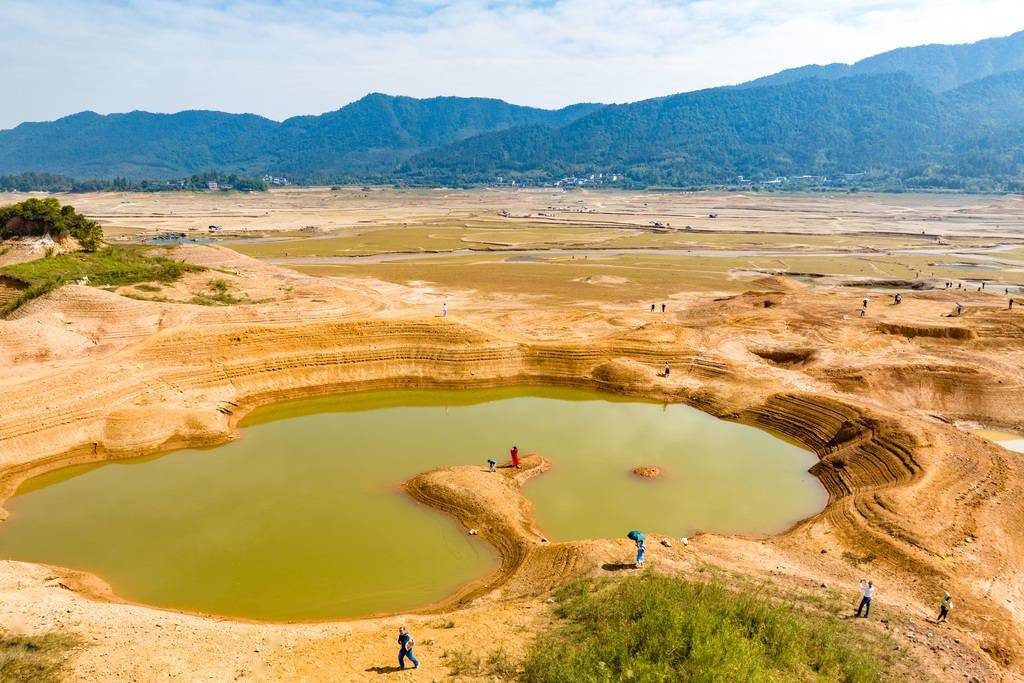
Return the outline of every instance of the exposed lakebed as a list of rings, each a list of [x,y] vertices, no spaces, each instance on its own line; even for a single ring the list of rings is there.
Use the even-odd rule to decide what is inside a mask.
[[[12,515],[0,528],[0,556],[90,571],[106,579],[123,598],[154,605],[255,619],[286,620],[337,618],[413,609],[443,599],[464,584],[497,568],[496,552],[444,514],[414,502],[398,487],[403,480],[434,467],[467,464],[485,467],[489,457],[504,461],[511,446],[549,458],[553,469],[525,486],[540,528],[554,541],[621,536],[633,528],[680,537],[700,530],[724,533],[763,534],[778,532],[824,507],[826,492],[808,470],[815,456],[757,429],[716,419],[689,407],[629,401],[603,394],[565,389],[515,388],[489,390],[372,392],[281,403],[255,410],[240,424],[242,438],[215,449],[178,451],[161,456],[64,469],[27,481],[5,505]],[[630,473],[638,465],[658,466],[665,474],[647,481]]]

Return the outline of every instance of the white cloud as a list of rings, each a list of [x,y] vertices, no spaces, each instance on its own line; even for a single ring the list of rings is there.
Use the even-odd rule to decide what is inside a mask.
[[[490,96],[538,106],[559,106],[579,101],[621,102],[740,81],[801,64],[854,60],[895,47],[932,42],[967,42],[1024,28],[1019,0],[509,0],[415,0],[393,3],[382,0],[183,0],[1,0],[0,19],[0,86],[7,95],[0,111],[0,128],[26,120],[45,120],[84,109],[106,112],[140,109],[163,111],[198,108],[256,112],[275,118],[334,109],[373,90],[421,97],[443,94]]]

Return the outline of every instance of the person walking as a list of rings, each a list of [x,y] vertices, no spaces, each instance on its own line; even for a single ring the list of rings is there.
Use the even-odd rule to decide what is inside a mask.
[[[661,312],[664,313],[666,312],[666,305],[667,304],[663,303],[661,305]]]
[[[655,308],[656,308],[655,304],[652,303],[651,306],[651,312],[655,312]]]
[[[519,452],[517,446],[513,446],[510,452],[512,461],[513,467],[520,468]]]
[[[949,611],[953,608],[953,604],[950,593],[946,592],[940,603],[940,611],[935,624],[946,622]]]
[[[867,309],[866,308],[868,307],[869,301],[867,298],[864,298],[862,304],[863,308]]]
[[[419,663],[413,653],[414,642],[412,638],[409,634],[405,626],[401,626],[399,630],[398,643],[400,647],[398,658],[399,664],[399,668],[405,670],[405,660],[406,658],[413,664],[413,668],[419,668]]]
[[[1014,300],[1015,299],[1011,298],[1009,300],[1008,310],[1012,310],[1014,304]]]
[[[961,302],[957,301],[956,303],[955,301],[956,311],[956,316],[958,317],[962,316],[962,311],[963,313],[964,308],[963,304]]]
[[[447,315],[447,304],[445,301],[442,306],[442,316],[444,319]]]
[[[856,612],[856,617],[860,617],[862,609],[864,612],[864,618],[868,618],[869,616],[872,599],[876,588],[873,585],[873,581],[861,579],[860,584],[860,588],[863,595]]]
[[[669,378],[670,370],[668,362],[665,362],[664,367],[663,376],[667,378],[668,376]]]

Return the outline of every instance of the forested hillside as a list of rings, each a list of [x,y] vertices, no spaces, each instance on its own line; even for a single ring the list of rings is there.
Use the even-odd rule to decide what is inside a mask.
[[[905,177],[908,181],[923,176],[925,185],[963,186],[964,178],[1018,178],[1021,174],[1018,127],[1024,119],[1024,71],[994,76],[942,95],[925,88],[906,74],[854,77],[836,80],[811,79],[774,86],[713,89],[624,105],[609,106],[560,129],[532,126],[486,134],[416,156],[401,168],[404,175],[426,182],[473,182],[501,176],[547,179],[595,173],[614,173],[644,184],[688,185],[724,182],[736,177],[769,178],[776,176],[853,174],[868,171]]]
[[[561,126],[601,106],[583,103],[558,110],[546,110],[513,105],[494,99],[441,97],[420,100],[412,98],[371,94],[338,110],[321,115],[295,117],[280,123],[255,115],[192,110],[169,115],[140,112],[107,115],[85,112],[46,123],[26,123],[10,130],[0,131],[0,175],[27,172],[45,172],[79,178],[170,179],[210,170],[254,174],[287,173],[300,180],[349,178],[390,171],[398,162],[423,149],[452,142],[487,131],[532,123]]]

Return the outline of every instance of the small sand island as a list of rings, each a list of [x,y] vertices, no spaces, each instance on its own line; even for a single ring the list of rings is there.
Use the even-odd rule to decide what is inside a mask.
[[[643,465],[632,468],[632,472],[635,476],[646,479],[655,479],[660,478],[664,475],[664,471],[660,467],[651,465]]]

